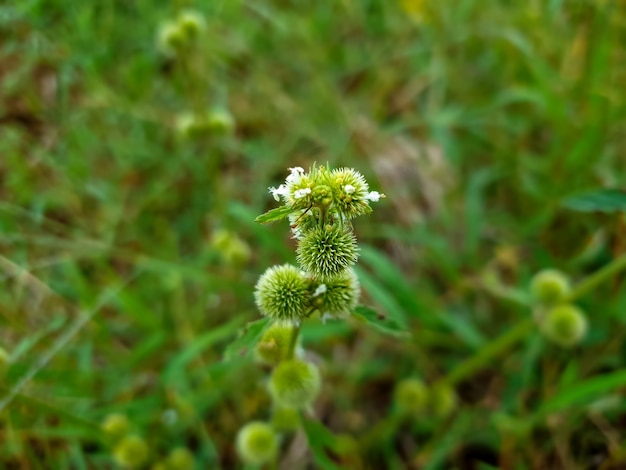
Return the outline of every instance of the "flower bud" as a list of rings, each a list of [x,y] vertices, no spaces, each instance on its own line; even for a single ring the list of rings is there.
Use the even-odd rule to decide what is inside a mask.
[[[230,134],[233,130],[235,126],[235,122],[233,117],[227,110],[223,109],[213,109],[208,113],[207,118],[207,126],[211,133],[223,135],[224,134]]]
[[[295,333],[295,329],[293,325],[289,323],[276,322],[269,326],[262,335],[260,340],[257,344],[255,350],[255,357],[260,362],[269,365],[276,365],[282,361],[289,359],[291,344]]]
[[[166,460],[166,466],[167,470],[193,470],[195,467],[195,463],[193,455],[187,448],[179,447],[172,450],[169,454]]]
[[[236,439],[236,447],[239,455],[244,462],[253,465],[261,465],[270,461],[276,456],[278,448],[278,439],[272,427],[265,423],[257,421],[249,423],[242,428],[239,432]]]
[[[571,290],[569,281],[567,277],[559,271],[551,269],[547,269],[539,272],[533,278],[531,282],[531,294],[536,301],[547,306],[555,305],[565,300]]]
[[[586,334],[588,326],[587,320],[583,312],[578,308],[572,305],[559,305],[549,310],[543,318],[540,328],[545,337],[551,341],[563,347],[571,347],[579,343]]]
[[[324,315],[332,317],[341,317],[349,315],[357,305],[360,295],[360,285],[354,269],[349,268],[342,273],[331,279],[319,284],[313,294],[313,305]]]
[[[458,399],[455,389],[447,385],[438,385],[430,390],[430,403],[433,413],[440,418],[444,418],[451,414],[457,407],[458,403]]]
[[[269,268],[259,279],[255,288],[255,301],[262,314],[275,320],[298,321],[304,316],[309,306],[308,284],[302,272],[295,267],[288,264]]]
[[[178,26],[184,35],[186,40],[188,42],[198,37],[206,28],[206,22],[200,13],[190,10],[186,10],[181,12],[178,18]]]
[[[149,454],[149,449],[145,441],[141,437],[134,435],[130,435],[123,438],[116,446],[113,451],[114,460],[121,466],[125,468],[137,468],[142,466],[147,461]]]
[[[296,408],[303,408],[309,406],[316,399],[321,387],[321,380],[318,368],[314,364],[298,360],[290,360],[280,363],[274,370],[271,377],[269,386],[271,395],[278,404],[284,406],[290,406]]]
[[[113,413],[106,416],[101,425],[101,429],[107,438],[116,442],[130,432],[130,423],[128,418],[126,415],[119,413]]]
[[[224,262],[230,265],[240,265],[245,263],[249,260],[251,253],[248,244],[232,232],[225,230],[218,230],[214,232],[211,242],[212,247],[219,251],[219,253]]]
[[[297,259],[304,270],[324,280],[330,279],[342,273],[357,262],[359,254],[356,238],[352,232],[339,225],[327,225],[323,227],[317,227],[304,234],[297,249]]]
[[[429,409],[429,393],[428,389],[421,380],[413,378],[409,378],[403,380],[397,384],[394,393],[394,402],[397,410],[404,415],[418,416],[423,414]]]
[[[167,56],[173,56],[185,46],[186,40],[185,32],[181,29],[179,23],[167,22],[162,25],[159,30],[157,36],[157,46],[161,53]]]

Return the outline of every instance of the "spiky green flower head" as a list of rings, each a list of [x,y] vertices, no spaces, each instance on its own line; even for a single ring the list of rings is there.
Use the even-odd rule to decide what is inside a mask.
[[[141,467],[148,460],[149,450],[147,443],[140,437],[136,435],[130,435],[123,438],[116,446],[113,451],[114,460],[122,467],[132,469]]]
[[[556,305],[564,301],[569,294],[571,290],[570,282],[567,276],[561,272],[553,269],[547,269],[539,272],[534,276],[531,282],[531,293],[534,299],[539,303],[545,306],[549,306]]]
[[[360,295],[360,286],[357,275],[352,268],[348,268],[343,272],[332,278],[322,283],[318,284],[312,295],[313,301],[313,305],[322,315],[322,319],[329,318],[339,318],[346,317],[354,310],[358,303]]]
[[[350,219],[362,215],[367,214],[371,212],[370,202],[376,202],[385,196],[375,191],[369,191],[369,186],[362,174],[355,170],[350,168],[341,168],[333,170],[325,176],[328,186],[332,188],[333,193],[334,209],[345,218]]]
[[[107,415],[101,424],[101,429],[108,440],[115,442],[127,435],[131,428],[129,419],[126,415],[119,413],[112,413]]]
[[[261,363],[269,365],[276,365],[282,361],[288,359],[291,353],[291,347],[295,331],[295,326],[289,322],[275,322],[265,330],[255,348],[255,358]]]
[[[246,463],[254,465],[261,465],[271,461],[276,456],[278,448],[278,440],[275,432],[271,426],[263,422],[255,421],[248,424],[241,428],[236,438],[236,449],[241,459]]]
[[[451,386],[442,384],[435,387],[430,390],[430,397],[429,399],[431,408],[434,415],[440,418],[444,418],[450,415],[458,406],[458,398],[455,390]]]
[[[177,23],[184,35],[187,42],[190,42],[194,40],[202,33],[206,30],[206,22],[203,16],[199,12],[192,10],[184,10],[179,14]]]
[[[583,312],[575,306],[571,305],[559,305],[548,310],[542,320],[540,327],[541,331],[546,338],[555,343],[563,347],[572,347],[579,343],[585,336],[588,328],[588,322]]]
[[[355,264],[359,256],[359,250],[356,239],[352,231],[339,224],[328,224],[322,227],[316,227],[305,234],[300,241],[297,250],[297,260],[305,271],[323,280],[328,280],[341,274],[348,268]]]
[[[166,470],[193,470],[195,467],[195,460],[193,455],[191,451],[184,447],[177,447],[171,451],[167,457],[166,462]]]
[[[321,387],[321,380],[319,370],[314,364],[299,360],[289,360],[281,363],[275,368],[270,379],[269,388],[271,394],[276,403],[282,406],[287,406],[297,408],[303,408],[309,406],[316,399]]]
[[[310,295],[308,291],[308,282],[303,272],[291,265],[286,264],[269,268],[259,279],[255,288],[255,298],[257,306],[263,315],[277,321],[286,321],[299,322],[308,312],[310,305]]]
[[[424,414],[428,411],[430,403],[430,398],[429,391],[425,384],[420,380],[415,378],[409,378],[401,381],[397,384],[394,393],[394,404],[398,412],[403,415],[416,417]]]
[[[162,24],[157,33],[157,48],[163,55],[171,57],[174,56],[184,48],[187,40],[185,31],[180,26],[179,22],[167,22]]]

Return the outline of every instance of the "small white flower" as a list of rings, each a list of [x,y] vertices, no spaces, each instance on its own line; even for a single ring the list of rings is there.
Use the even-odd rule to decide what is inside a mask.
[[[344,190],[346,194],[351,194],[355,192],[356,190],[356,189],[353,185],[349,184],[347,184],[346,186],[345,184]]]
[[[288,188],[283,184],[281,184],[278,188],[272,187],[269,188],[269,192],[272,193],[273,196],[276,201],[280,201],[280,196],[286,196],[288,192]]]
[[[301,179],[304,174],[304,169],[300,167],[295,167],[293,168],[289,168],[289,169],[291,173],[287,176],[286,181],[287,184],[297,184]]]
[[[298,199],[305,197],[306,195],[311,193],[311,189],[309,188],[302,188],[304,189],[299,189],[294,192],[294,196],[297,200]]]
[[[324,294],[327,290],[327,288],[325,284],[320,284],[322,285],[318,286],[313,294],[313,297],[317,297],[319,295]]]
[[[374,202],[378,202],[382,196],[379,192],[375,191],[371,191],[366,195],[364,199]]]

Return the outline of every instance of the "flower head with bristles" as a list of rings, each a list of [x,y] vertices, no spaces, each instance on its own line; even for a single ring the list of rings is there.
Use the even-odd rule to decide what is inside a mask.
[[[308,282],[301,270],[291,265],[283,265],[269,268],[258,280],[255,290],[255,300],[262,314],[276,320],[292,321],[297,322],[301,320],[308,310],[309,304]]]
[[[356,238],[352,232],[340,225],[327,225],[323,227],[316,227],[303,236],[297,249],[297,260],[305,271],[323,280],[330,279],[341,274],[348,268],[355,264],[358,258],[359,254]]]

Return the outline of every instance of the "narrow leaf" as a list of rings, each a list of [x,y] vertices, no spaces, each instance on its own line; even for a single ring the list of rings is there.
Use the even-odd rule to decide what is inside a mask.
[[[292,208],[288,206],[282,206],[271,210],[263,214],[258,216],[255,220],[255,222],[262,223],[268,223],[277,221],[283,219],[293,212]]]
[[[397,337],[407,337],[411,335],[402,325],[395,320],[385,316],[368,307],[362,306],[357,306],[353,313],[354,316],[375,329],[382,333]]]
[[[326,450],[333,450],[337,447],[336,442],[336,438],[332,432],[327,429],[324,425],[317,421],[307,419],[303,419],[303,427],[308,440],[309,446],[313,454],[314,459],[318,467],[325,470],[338,470],[341,468],[330,459]]]
[[[240,356],[247,354],[257,342],[263,330],[269,321],[269,318],[263,318],[249,323],[239,331],[238,336],[226,349],[224,355],[224,360],[228,361]]]
[[[567,198],[563,201],[563,206],[573,210],[585,212],[592,212],[596,211],[603,212],[611,212],[626,211],[626,191],[615,189],[601,189],[574,196]]]

